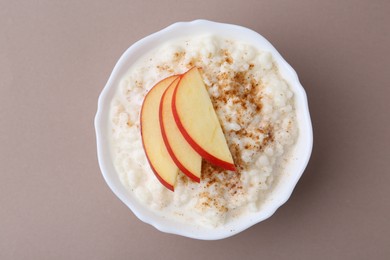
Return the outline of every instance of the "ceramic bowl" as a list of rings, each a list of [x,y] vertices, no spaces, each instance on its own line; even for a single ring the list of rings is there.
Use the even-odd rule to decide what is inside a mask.
[[[127,49],[115,66],[111,75],[98,100],[98,108],[95,120],[98,159],[102,174],[108,185],[118,198],[141,220],[152,225],[161,231],[198,239],[212,240],[225,238],[236,234],[270,217],[282,205],[289,199],[309,160],[312,151],[313,135],[306,94],[294,70],[282,57],[269,41],[256,32],[240,26],[213,22],[204,20],[197,20],[189,22],[178,22],[137,42]],[[259,212],[246,215],[221,227],[213,228],[206,227],[202,228],[187,224],[179,224],[173,220],[164,218],[150,210],[140,203],[136,199],[121,183],[114,167],[110,154],[108,133],[109,129],[109,113],[110,103],[113,98],[120,80],[129,68],[133,64],[144,54],[166,41],[190,35],[204,34],[209,33],[248,42],[248,43],[272,54],[282,76],[289,84],[294,92],[299,134],[293,153],[293,158],[287,167],[283,176],[268,195]]]

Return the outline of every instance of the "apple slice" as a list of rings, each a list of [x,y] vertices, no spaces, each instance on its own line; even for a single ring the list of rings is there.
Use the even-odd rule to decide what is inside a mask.
[[[178,84],[174,91],[172,102],[172,110],[175,121],[181,133],[194,150],[205,159],[211,163],[227,170],[235,171],[233,159],[228,147],[224,134],[208,93],[198,69],[194,67],[182,75]]]
[[[160,182],[166,187],[172,191],[174,191],[174,187],[178,173],[178,168],[168,152],[161,133],[159,121],[159,106],[161,98],[165,91],[174,80],[179,78],[177,76],[171,76],[157,83],[147,94],[144,99],[141,110],[140,119],[141,133],[144,150],[152,170]]]
[[[162,134],[162,136],[168,151],[174,161],[180,170],[190,178],[196,182],[200,182],[202,158],[188,143],[181,133],[176,123],[172,113],[172,99],[174,91],[179,81],[178,77],[167,89],[163,95],[160,104],[160,111],[159,115]]]

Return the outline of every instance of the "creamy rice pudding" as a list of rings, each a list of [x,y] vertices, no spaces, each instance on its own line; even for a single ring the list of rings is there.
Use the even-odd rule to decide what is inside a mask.
[[[178,39],[163,44],[158,48],[145,55],[131,67],[121,81],[111,105],[110,118],[110,134],[111,153],[114,165],[122,183],[140,202],[162,216],[195,225],[216,227],[238,218],[248,212],[260,211],[262,203],[278,180],[285,174],[284,167],[289,161],[298,133],[294,103],[294,95],[288,84],[280,74],[271,54],[258,49],[244,42],[208,35]],[[219,119],[236,166],[236,172],[221,169],[203,160],[202,165],[202,177],[200,183],[193,182],[185,175],[179,172],[174,192],[167,189],[157,180],[149,165],[143,149],[140,131],[140,112],[142,103],[146,94],[158,81],[172,75],[181,74],[195,66],[200,71]]]

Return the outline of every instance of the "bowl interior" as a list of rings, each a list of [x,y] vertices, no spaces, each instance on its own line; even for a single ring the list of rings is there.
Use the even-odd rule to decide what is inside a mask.
[[[121,56],[99,98],[98,109],[95,119],[95,125],[97,141],[97,148],[99,164],[104,178],[109,186],[119,199],[129,207],[138,218],[164,232],[172,233],[189,237],[208,240],[225,238],[240,232],[253,225],[269,217],[284,203],[288,200],[297,182],[301,176],[308,162],[312,148],[312,130],[306,95],[304,90],[299,81],[296,73],[267,40],[257,33],[244,27],[201,20],[176,23],[135,43]],[[110,103],[114,96],[120,80],[130,67],[134,63],[143,55],[156,47],[163,42],[190,35],[195,35],[208,33],[247,42],[262,49],[271,52],[279,68],[281,74],[289,84],[295,95],[295,102],[299,132],[298,138],[293,152],[294,156],[285,170],[285,175],[281,178],[269,194],[260,211],[256,213],[250,213],[237,221],[233,221],[222,227],[216,228],[201,228],[167,219],[141,205],[125,188],[120,181],[111,159],[108,134],[109,128],[109,115]]]

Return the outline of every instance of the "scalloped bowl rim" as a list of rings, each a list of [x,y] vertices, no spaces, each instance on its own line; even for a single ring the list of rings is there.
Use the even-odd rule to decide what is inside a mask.
[[[104,179],[113,192],[124,204],[128,206],[137,217],[144,222],[152,225],[160,231],[197,239],[212,240],[227,238],[240,232],[272,216],[276,210],[288,200],[307,165],[311,154],[313,143],[313,135],[306,93],[303,88],[294,69],[286,62],[275,48],[260,34],[247,28],[236,25],[220,23],[204,20],[197,20],[189,22],[177,22],[136,42],[125,51],[116,64],[107,82],[98,99],[98,107],[94,122],[96,133],[98,162]],[[215,228],[199,227],[178,223],[173,220],[167,219],[148,209],[138,202],[126,189],[121,183],[113,165],[110,154],[109,144],[107,135],[108,127],[109,106],[117,85],[120,79],[132,64],[144,54],[160,44],[165,40],[190,35],[189,31],[195,34],[208,33],[239,39],[257,45],[262,49],[271,52],[279,68],[281,74],[287,81],[294,92],[299,128],[299,136],[293,153],[300,156],[291,163],[292,170],[285,177],[281,178],[274,189],[265,200],[263,207],[260,211],[249,215],[222,227]]]

